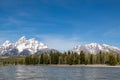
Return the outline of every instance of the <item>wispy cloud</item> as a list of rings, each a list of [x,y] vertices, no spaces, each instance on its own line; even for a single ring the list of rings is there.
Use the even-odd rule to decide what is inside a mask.
[[[0,21],[3,23],[0,24],[2,28],[3,27],[8,27],[13,26],[13,25],[17,27],[18,26],[23,24],[24,22],[16,18],[9,16],[11,17],[1,18]]]
[[[115,28],[111,29],[104,33],[104,36],[111,37],[119,37],[120,33],[120,28],[118,27],[119,28]]]
[[[16,15],[18,16],[29,17],[31,16],[31,14],[27,12],[20,12]]]
[[[64,9],[69,10],[73,9],[72,6],[73,8],[73,4],[77,4],[76,3],[77,0],[72,1],[74,0],[39,0],[42,2],[46,4],[47,5],[56,5],[63,8]]]
[[[85,43],[83,42],[85,41],[81,41],[83,40],[76,36],[70,37],[69,37],[58,35],[36,35],[37,38],[41,39],[41,41],[45,43],[51,48],[57,49],[61,51],[65,51],[71,49],[75,46],[81,44]]]

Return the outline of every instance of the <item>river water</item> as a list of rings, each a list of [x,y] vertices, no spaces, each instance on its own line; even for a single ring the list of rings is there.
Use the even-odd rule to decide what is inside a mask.
[[[0,69],[0,80],[120,80],[120,68],[114,67],[90,67],[74,66],[1,66]]]

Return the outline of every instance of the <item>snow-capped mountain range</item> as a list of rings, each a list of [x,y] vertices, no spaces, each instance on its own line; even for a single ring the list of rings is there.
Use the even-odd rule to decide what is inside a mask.
[[[58,52],[57,50],[49,48],[43,43],[40,42],[35,39],[34,38],[30,39],[27,40],[25,36],[22,37],[17,41],[14,43],[12,43],[9,41],[8,40],[3,43],[0,47],[0,55],[5,56],[25,56],[33,54],[49,53],[52,51],[53,52]],[[111,51],[116,53],[119,54],[120,54],[120,48],[113,46],[105,44],[91,43],[89,44],[85,44],[76,46],[72,49],[69,51],[77,52],[78,54],[82,51],[86,52],[87,53],[96,54],[100,52],[100,51],[105,52],[111,52]]]
[[[51,49],[49,48],[44,44],[34,39],[34,38],[27,40],[25,36],[21,37],[17,42],[13,43],[12,43],[9,41],[8,40],[3,43],[0,47],[0,55],[4,55],[11,56],[15,55],[16,56],[21,55],[25,55],[38,54],[44,52],[56,51],[58,50]]]
[[[89,43],[91,44],[89,44],[79,45],[74,47],[71,51],[79,53],[82,51],[86,52],[87,53],[96,54],[100,52],[100,51],[103,52],[113,52],[119,54],[120,54],[120,48],[113,46],[105,44]]]

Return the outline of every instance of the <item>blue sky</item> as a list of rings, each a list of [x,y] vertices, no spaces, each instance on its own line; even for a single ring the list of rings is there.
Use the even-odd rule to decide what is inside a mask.
[[[22,36],[26,36],[28,39],[33,37],[42,42],[43,42],[50,47],[53,48],[60,50],[65,50],[70,49],[74,46],[79,44],[92,43],[90,42],[104,43],[120,47],[120,1],[118,0],[0,0],[0,44],[1,44],[6,40],[11,40],[9,41],[14,42],[17,40]]]

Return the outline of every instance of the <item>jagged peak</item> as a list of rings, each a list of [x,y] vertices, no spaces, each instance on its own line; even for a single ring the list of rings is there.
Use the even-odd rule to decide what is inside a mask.
[[[12,43],[8,40],[6,40],[3,44],[2,46],[6,46],[11,44]]]
[[[26,36],[22,36],[19,40],[26,40]]]
[[[92,43],[84,44],[85,45],[89,45],[93,46],[100,45],[100,44],[93,42]]]
[[[101,45],[105,46],[109,46],[111,45],[103,44]]]
[[[94,42],[90,43],[88,44],[90,45],[98,45],[98,43]]]
[[[8,40],[6,40],[5,43],[10,43],[10,41]]]
[[[26,37],[24,36],[22,36],[16,43],[16,44],[20,44],[25,42],[26,41]]]
[[[12,43],[8,40],[7,40],[2,44],[7,44]]]
[[[94,46],[92,47],[97,46],[98,46],[102,45],[95,42],[91,42],[93,43],[83,44],[75,46],[76,49],[76,47],[87,46]]]
[[[38,41],[34,38],[32,38],[27,41]]]

